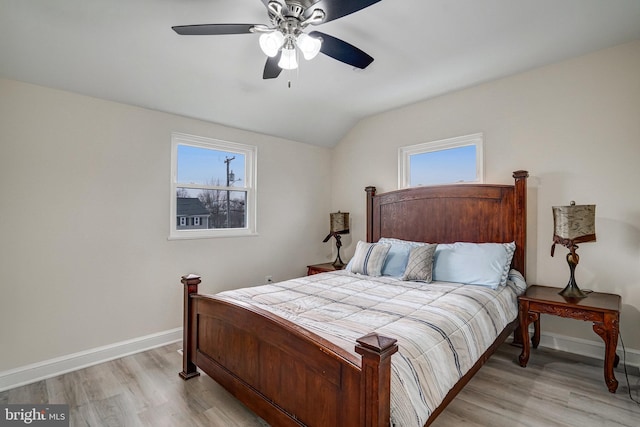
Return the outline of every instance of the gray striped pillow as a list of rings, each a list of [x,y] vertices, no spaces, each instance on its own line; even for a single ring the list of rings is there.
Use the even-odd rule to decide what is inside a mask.
[[[407,265],[402,280],[413,281],[423,281],[429,283],[432,281],[433,271],[433,260],[437,244],[423,244],[425,245],[414,247],[411,249]]]
[[[391,245],[378,243],[369,243],[361,241],[358,241],[355,253],[350,263],[350,272],[376,277],[381,275],[381,271],[388,252]]]

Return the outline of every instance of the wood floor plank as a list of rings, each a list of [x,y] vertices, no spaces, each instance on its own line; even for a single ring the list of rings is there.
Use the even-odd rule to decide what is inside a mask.
[[[24,403],[43,404],[50,403],[46,383],[45,381],[39,381],[7,391],[5,399],[0,398],[0,403]]]
[[[20,387],[0,393],[0,403],[65,403],[70,405],[71,427],[99,426],[168,427],[269,427],[266,423],[249,410],[209,377],[202,375],[185,382],[178,375],[182,363],[178,344],[172,344]],[[621,366],[615,371],[620,385],[616,394],[609,393],[604,382],[602,362],[561,352],[540,348],[533,350],[527,367],[522,369],[517,362],[520,349],[505,343],[432,425],[436,427],[460,426],[471,427],[605,427],[638,427],[640,418],[640,406],[628,398],[629,388]],[[632,396],[640,400],[640,376],[635,368],[629,378]]]
[[[617,394],[609,393],[604,381],[602,362],[584,358],[580,359],[566,353],[540,348],[533,351],[527,368],[520,367],[515,361],[521,349],[506,344],[502,346],[443,413],[432,425],[438,427],[472,424],[500,427],[522,426],[533,427],[560,427],[639,426],[640,406],[629,399],[626,380],[621,372],[615,372],[620,384]],[[632,396],[639,400],[639,376],[631,376]]]

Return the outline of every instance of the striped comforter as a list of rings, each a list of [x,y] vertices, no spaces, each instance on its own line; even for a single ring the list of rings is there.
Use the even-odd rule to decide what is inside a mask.
[[[392,356],[391,413],[391,425],[404,427],[423,426],[432,412],[442,401],[446,394],[488,348],[508,323],[517,318],[517,296],[524,292],[526,285],[517,272],[513,271],[507,284],[495,291],[486,287],[442,282],[425,283],[404,281],[388,277],[371,277],[354,274],[343,270],[309,276],[272,284],[223,292],[222,295],[253,304],[294,322],[330,340],[353,354],[355,340],[373,331],[398,340],[399,352]]]

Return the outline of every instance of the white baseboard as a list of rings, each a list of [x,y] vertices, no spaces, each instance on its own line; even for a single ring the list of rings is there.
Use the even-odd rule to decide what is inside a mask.
[[[6,371],[0,372],[0,392],[13,388],[56,376],[62,374],[97,364],[154,348],[182,340],[182,327],[161,332],[88,350],[24,366]]]
[[[605,347],[603,341],[594,341],[572,337],[551,333],[541,333],[540,346],[581,355],[600,360],[604,360],[604,351]],[[622,346],[619,341],[617,348],[617,353],[620,358],[620,364],[626,360],[626,365],[640,369],[640,351],[634,349],[626,348],[624,355]]]

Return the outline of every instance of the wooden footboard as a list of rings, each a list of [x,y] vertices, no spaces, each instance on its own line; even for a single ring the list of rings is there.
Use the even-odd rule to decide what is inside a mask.
[[[198,375],[197,368],[201,369],[224,387],[258,415],[274,426],[345,426],[381,427],[389,425],[391,357],[397,350],[396,340],[373,334],[362,337],[355,345],[355,350],[361,357],[347,352],[315,334],[261,309],[219,297],[196,294],[200,278],[196,276],[186,276],[181,279],[185,290],[185,316],[182,378],[188,379]]]

